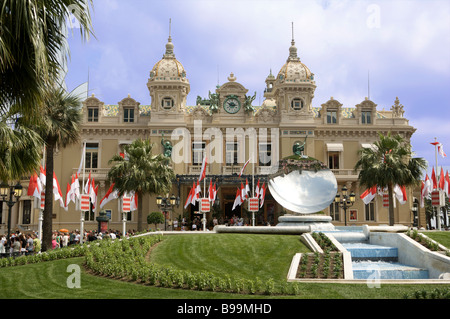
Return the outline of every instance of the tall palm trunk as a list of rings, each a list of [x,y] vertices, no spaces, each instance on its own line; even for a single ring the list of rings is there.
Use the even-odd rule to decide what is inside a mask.
[[[394,205],[393,190],[393,186],[390,182],[388,185],[389,207],[388,211],[389,217],[389,225],[392,226],[393,226],[395,222],[394,209]]]
[[[143,209],[142,205],[143,199],[142,200],[143,195],[139,192],[137,193],[138,199],[138,216],[137,231],[139,232],[143,231],[144,228],[143,227],[144,224],[143,219]]]
[[[53,204],[53,172],[54,168],[53,153],[54,148],[53,143],[48,143],[46,146],[47,150],[46,155],[46,175],[45,198],[45,207],[43,213],[43,226],[42,247],[42,251],[44,251],[52,249],[52,232],[53,224],[52,226]]]

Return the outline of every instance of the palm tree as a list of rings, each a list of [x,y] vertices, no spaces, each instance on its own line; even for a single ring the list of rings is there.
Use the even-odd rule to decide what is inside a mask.
[[[167,158],[161,154],[154,155],[152,152],[154,145],[147,139],[137,139],[132,143],[124,147],[126,156],[114,155],[108,164],[114,163],[108,174],[109,181],[115,183],[115,187],[121,194],[134,191],[138,197],[138,231],[143,231],[143,223],[142,200],[144,194],[164,194],[170,191],[175,175],[172,168],[166,164]]]
[[[21,121],[19,125],[15,124],[13,125],[7,120],[11,117],[5,117],[0,122],[0,140],[5,142],[0,143],[0,180],[4,181],[19,180],[21,177],[39,169],[40,161],[42,154],[43,142],[40,136]]]
[[[92,32],[90,13],[90,7],[92,7],[92,0],[29,0],[25,1],[9,0],[3,0],[0,5],[0,84],[0,115],[4,115],[12,105],[20,105],[23,114],[35,111],[43,101],[43,95],[49,83],[54,83],[63,69],[69,53],[67,44],[68,22],[72,15],[76,18],[79,25],[79,30],[83,39],[88,39]]]
[[[46,174],[45,197],[45,206],[43,216],[43,229],[42,250],[44,251],[51,248],[52,234],[53,188],[54,154],[56,147],[63,148],[78,141],[80,137],[80,129],[82,118],[80,98],[67,93],[62,87],[55,86],[49,89],[45,96],[43,108],[43,112],[41,116],[41,124],[37,129],[45,142],[46,150]]]
[[[406,186],[414,186],[420,183],[422,176],[422,171],[426,169],[428,163],[422,158],[414,158],[411,149],[411,145],[407,142],[399,135],[391,136],[390,132],[386,137],[379,132],[379,141],[374,143],[375,148],[362,148],[359,152],[360,157],[355,166],[355,170],[360,169],[359,178],[360,184],[369,188],[370,187],[376,186],[388,189],[389,201],[389,224],[394,226],[394,215],[393,190],[395,185]]]

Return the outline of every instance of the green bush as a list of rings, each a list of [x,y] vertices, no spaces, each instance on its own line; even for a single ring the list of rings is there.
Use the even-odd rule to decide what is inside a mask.
[[[162,212],[151,212],[147,217],[147,223],[150,224],[154,224],[155,226],[155,231],[156,229],[158,224],[163,224],[165,221],[164,216]]]

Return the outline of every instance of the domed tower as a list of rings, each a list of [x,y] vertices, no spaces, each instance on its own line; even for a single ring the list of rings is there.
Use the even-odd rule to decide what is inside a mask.
[[[272,94],[276,102],[277,107],[282,117],[285,121],[312,120],[313,113],[312,110],[312,101],[316,86],[313,73],[310,70],[300,59],[297,54],[297,49],[295,45],[294,37],[292,37],[291,45],[289,49],[289,55],[287,60],[280,70],[273,84]]]
[[[183,66],[175,57],[174,51],[174,47],[169,31],[169,37],[166,46],[166,50],[161,60],[155,64],[150,73],[150,77],[147,84],[151,98],[151,113],[152,121],[162,118],[174,120],[183,120],[184,112],[186,105],[186,99],[190,89],[190,85],[186,76],[186,72]]]

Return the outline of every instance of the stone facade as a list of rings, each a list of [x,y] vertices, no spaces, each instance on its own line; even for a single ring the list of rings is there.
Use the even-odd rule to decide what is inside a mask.
[[[335,173],[339,191],[344,185],[358,196],[355,205],[347,211],[347,225],[377,225],[388,224],[388,209],[384,207],[380,195],[367,207],[358,197],[365,189],[360,188],[354,166],[358,158],[357,151],[363,147],[370,147],[378,138],[378,132],[399,134],[409,141],[415,130],[404,116],[403,106],[394,96],[391,111],[377,110],[377,104],[365,97],[354,107],[345,106],[332,97],[327,101],[314,102],[315,76],[299,58],[293,39],[290,48],[288,58],[275,77],[271,70],[265,81],[264,100],[260,106],[253,105],[254,95],[231,73],[227,81],[210,92],[206,98],[197,97],[197,105],[187,105],[186,98],[190,90],[188,74],[181,63],[175,57],[174,46],[170,37],[164,55],[151,70],[147,85],[152,103],[143,105],[128,95],[116,105],[106,105],[92,94],[83,103],[83,120],[80,143],[60,150],[55,155],[55,170],[64,194],[67,183],[78,170],[84,142],[87,146],[86,155],[88,159],[85,175],[79,176],[81,182],[90,174],[99,185],[98,203],[110,186],[106,178],[111,157],[123,150],[123,146],[138,138],[148,138],[156,145],[155,149],[164,152],[162,140],[172,142],[172,166],[177,176],[172,193],[180,198],[180,205],[172,210],[169,217],[173,219],[181,215],[192,219],[199,208],[191,205],[185,210],[183,206],[193,182],[199,175],[203,154],[209,154],[210,163],[207,168],[207,184],[211,178],[217,183],[220,202],[214,213],[220,218],[235,215],[248,218],[249,214],[241,208],[231,211],[237,188],[241,182],[266,181],[272,165],[279,159],[291,155],[294,143],[304,143],[305,154],[324,162]],[[37,205],[32,198],[25,195],[13,210],[12,228],[37,229],[38,213]],[[54,228],[78,229],[80,224],[80,213],[71,202],[67,212],[54,202]],[[257,225],[276,224],[278,217],[284,213],[284,209],[273,200],[268,191],[263,209],[256,215]],[[407,225],[412,225],[413,191],[408,189],[408,203],[395,207],[395,223]],[[122,219],[117,199],[104,206],[110,215],[109,228],[121,229]],[[344,211],[332,205],[322,213],[332,217],[334,225],[344,225]],[[154,196],[146,196],[143,201],[144,214],[159,210]],[[96,229],[98,212],[86,214],[85,229]],[[137,216],[132,212],[127,223],[127,229],[136,229]],[[253,153],[255,159],[247,167],[242,177],[238,176],[243,164]],[[5,226],[7,213],[5,206],[1,226]],[[212,213],[208,213],[208,224],[212,219]],[[24,179],[25,193],[28,180]],[[320,102],[320,108],[313,105]]]

